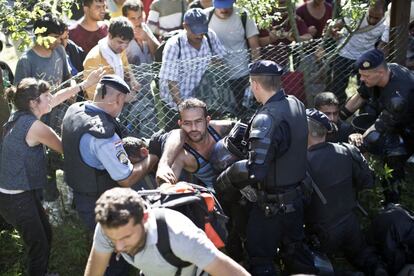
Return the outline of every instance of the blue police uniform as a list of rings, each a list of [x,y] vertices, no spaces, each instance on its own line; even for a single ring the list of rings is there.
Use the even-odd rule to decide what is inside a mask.
[[[103,192],[118,185],[117,181],[123,180],[129,177],[132,172],[133,168],[122,145],[121,136],[121,130],[116,119],[97,106],[86,102],[81,102],[71,105],[68,109],[62,123],[62,144],[65,155],[64,164],[67,184],[73,189],[75,207],[81,220],[91,233],[95,229],[95,202]],[[118,75],[105,75],[100,81],[101,96],[105,97],[107,85],[122,93],[126,94],[130,92],[128,85]],[[128,270],[128,265],[123,259],[116,261],[115,254],[113,254],[108,268],[105,275],[126,275]]]
[[[248,126],[246,140],[248,144],[248,158],[235,163],[225,170],[218,178],[216,186],[222,189],[229,185],[243,190],[249,183],[257,190],[257,201],[252,203],[252,209],[250,213],[247,228],[247,249],[251,265],[250,272],[254,275],[276,275],[273,260],[278,248],[282,249],[284,263],[289,273],[307,273],[315,271],[307,271],[295,264],[297,260],[294,256],[303,248],[302,241],[304,237],[303,226],[303,190],[302,183],[306,176],[307,125],[304,105],[295,97],[286,95],[283,90],[279,90],[258,110],[251,120]],[[268,75],[278,79],[283,72],[275,62],[263,60],[252,64],[250,68],[250,75]]]
[[[367,101],[365,110],[377,117],[375,124],[376,131],[369,134],[364,141],[367,147],[368,151],[382,156],[387,164],[393,169],[390,188],[387,183],[382,183],[386,189],[385,193],[386,201],[397,202],[399,199],[399,182],[404,179],[405,175],[404,166],[406,161],[414,152],[414,73],[401,65],[395,64],[387,64],[390,76],[388,83],[383,87],[376,86],[372,87],[367,87],[363,82],[358,89],[358,94]],[[376,68],[384,62],[384,56],[381,51],[374,49],[363,54],[357,61],[357,67],[361,70],[368,70]]]
[[[338,143],[322,142],[308,147],[308,171],[326,201],[321,200],[320,195],[314,192],[305,208],[305,221],[307,233],[311,238],[309,240],[316,241],[316,237],[320,245],[318,249],[330,256],[340,252],[356,267],[363,270],[368,275],[380,275],[379,271],[384,272],[380,259],[374,252],[373,248],[367,246],[358,218],[354,211],[357,205],[356,190],[374,187],[374,174],[365,159],[356,147],[345,143]],[[315,109],[307,109],[308,120],[312,120],[325,127],[327,131],[332,130],[328,117],[323,113]]]

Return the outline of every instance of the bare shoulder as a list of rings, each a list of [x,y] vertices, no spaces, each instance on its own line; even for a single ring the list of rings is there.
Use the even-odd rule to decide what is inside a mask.
[[[222,136],[227,135],[235,124],[235,121],[227,120],[211,120],[209,124],[212,127]]]

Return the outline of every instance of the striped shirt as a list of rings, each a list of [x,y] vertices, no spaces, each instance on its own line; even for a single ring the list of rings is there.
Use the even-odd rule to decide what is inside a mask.
[[[168,81],[174,81],[178,83],[181,97],[182,99],[191,98],[193,89],[197,87],[213,56],[217,56],[222,59],[226,52],[224,47],[218,39],[215,33],[210,29],[208,33],[211,45],[211,50],[206,37],[203,38],[202,44],[199,50],[190,45],[187,36],[186,31],[182,31],[178,35],[174,36],[168,40],[165,46],[163,54],[163,60],[160,72],[160,80],[161,96],[163,100],[171,106],[174,107],[175,105],[170,94],[168,86]]]
[[[148,25],[154,34],[162,35],[167,32],[179,29],[182,29],[182,19],[184,14],[187,9],[188,4],[186,0],[156,0],[151,4],[148,19]]]

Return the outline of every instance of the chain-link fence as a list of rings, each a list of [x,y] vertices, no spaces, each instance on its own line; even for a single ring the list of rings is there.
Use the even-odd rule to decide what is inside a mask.
[[[155,132],[162,128],[169,129],[177,127],[178,116],[175,103],[170,96],[175,87],[180,92],[181,98],[196,97],[206,102],[212,119],[231,118],[247,121],[258,106],[250,90],[246,60],[250,62],[252,54],[250,50],[229,53],[224,57],[210,56],[188,60],[179,60],[172,62],[145,64],[138,66],[131,65],[130,69],[140,85],[140,89],[136,93],[133,100],[126,104],[119,118],[121,123],[125,128],[125,133],[129,135],[148,138]],[[302,42],[289,45],[284,44],[272,45],[262,48],[253,54],[256,58],[276,61],[284,68],[285,72],[281,79],[282,86],[287,94],[295,95],[309,107],[313,105],[313,99],[316,94],[325,91],[335,92],[341,103],[345,102],[347,96],[356,92],[355,78],[357,71],[354,66],[355,60],[361,53],[352,48],[352,40],[347,39],[348,44],[342,45],[341,40],[323,39]],[[63,117],[65,107],[53,113],[51,115],[54,126],[59,126]],[[407,28],[397,28],[393,33],[392,39],[396,39],[400,36],[408,35]],[[163,70],[174,70],[174,80],[163,78]],[[394,49],[387,54],[387,59],[391,60],[399,49]],[[361,45],[357,45],[356,49],[362,49]],[[366,45],[367,50],[374,45]]]

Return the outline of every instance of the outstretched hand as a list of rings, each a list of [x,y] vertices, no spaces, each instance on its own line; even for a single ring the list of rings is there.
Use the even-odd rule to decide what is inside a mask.
[[[174,184],[177,182],[177,178],[174,173],[170,166],[164,165],[160,165],[156,173],[156,180],[158,184],[167,183]]]
[[[97,69],[92,71],[88,76],[86,80],[83,83],[84,88],[86,89],[93,86],[97,84],[104,75],[105,73],[105,69],[104,71],[103,67],[101,67]]]
[[[348,142],[353,145],[357,147],[361,147],[363,143],[363,135],[362,135],[358,133],[352,133],[354,134],[350,134],[348,138]]]

